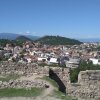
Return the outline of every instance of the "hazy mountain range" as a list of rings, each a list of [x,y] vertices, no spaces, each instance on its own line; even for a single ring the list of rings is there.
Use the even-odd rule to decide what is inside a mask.
[[[0,33],[0,39],[5,39],[14,40],[19,36],[25,36],[31,39],[31,40],[35,40],[41,37],[30,35],[21,34],[23,35],[19,34],[9,33]],[[82,42],[100,42],[100,38],[88,38],[80,39],[82,38],[78,39],[80,38],[74,38]]]
[[[35,40],[39,38],[38,36],[26,35],[22,34],[24,35],[19,34],[7,33],[0,33],[0,39],[5,39],[14,40],[18,37],[20,36],[24,36],[30,38],[31,40]]]

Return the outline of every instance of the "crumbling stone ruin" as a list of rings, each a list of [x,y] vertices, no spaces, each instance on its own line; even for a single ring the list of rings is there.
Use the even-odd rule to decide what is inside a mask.
[[[9,80],[7,83],[6,81],[4,82],[0,81],[0,89],[7,88],[24,88],[29,89],[33,87],[41,88],[46,86],[45,85],[45,84],[40,81],[41,82],[36,81],[22,80]]]
[[[56,81],[56,82],[62,82],[65,87],[66,91],[67,94],[78,98],[84,98],[88,100],[92,100],[90,99],[96,100],[100,100],[100,70],[93,70],[95,71],[91,70],[81,71],[79,74],[78,78],[78,82],[76,83],[71,83],[70,80],[70,70],[67,68],[52,67],[44,66],[46,67],[41,67],[36,64],[26,64],[10,62],[1,62],[0,65],[0,75],[10,75],[8,74],[12,75],[15,74],[25,76],[29,75],[27,76],[30,76],[36,74],[42,76],[40,75],[44,76],[48,76],[52,78],[52,79],[56,79],[55,78],[56,75],[58,79]],[[44,87],[45,83],[32,80],[33,81],[25,80],[27,81],[23,80],[25,81],[17,80],[9,80],[8,82],[4,82],[0,81],[0,88],[12,87],[13,88],[23,88],[40,87]],[[61,85],[60,87],[59,85],[60,89],[61,89]],[[52,73],[50,71],[51,69]],[[60,81],[57,81],[59,79]],[[60,85],[62,84],[60,83],[60,84],[58,83]]]
[[[69,69],[64,69],[57,67],[52,67],[44,66],[46,67],[41,67],[36,64],[24,64],[20,63],[8,62],[1,62],[0,65],[0,74],[1,76],[8,75],[13,75],[28,76],[36,75],[41,76],[49,76],[49,72],[51,68],[54,72],[59,78],[60,80],[61,78],[61,82],[65,84],[64,85],[69,82],[70,82],[69,75],[68,77],[69,73]],[[9,80],[8,82],[4,82],[0,81],[0,88],[20,88],[18,87],[22,88],[26,88],[37,87],[45,87],[45,84],[47,84],[43,81],[44,82],[40,81],[40,82],[36,80],[30,80],[32,81],[26,80],[22,81],[17,79],[15,80]]]
[[[78,82],[76,83],[72,83],[68,85],[67,86],[67,91],[69,95],[75,96],[79,98],[85,98],[87,100],[92,100],[90,99],[96,100],[100,100],[100,70],[87,70],[85,71],[81,71],[78,76]]]

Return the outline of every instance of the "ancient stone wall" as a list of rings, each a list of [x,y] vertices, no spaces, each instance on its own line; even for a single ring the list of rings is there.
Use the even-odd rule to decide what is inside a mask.
[[[20,63],[6,62],[1,62],[0,65],[0,72],[1,76],[3,74],[16,74],[27,75],[28,73],[28,75],[33,73],[42,74],[48,74],[48,70],[49,72],[48,68],[40,67],[36,64],[24,64]]]
[[[49,76],[49,72],[51,68],[55,74],[59,77],[66,87],[66,90],[67,94],[80,98],[86,98],[88,100],[92,99],[95,100],[100,100],[100,70],[91,71],[93,70],[82,71],[80,72],[78,78],[78,82],[76,83],[71,83],[70,80],[70,72],[68,68],[51,67],[46,66],[44,67],[39,66],[36,64],[25,64],[9,62],[4,62],[0,63],[0,75],[12,74],[13,76],[13,74],[24,75],[24,76],[27,75],[32,75],[36,73],[37,74],[41,76],[45,75],[43,76]],[[29,86],[34,86],[32,85],[36,86],[33,84],[34,82],[30,82],[26,81],[28,82],[20,82],[20,85],[17,86],[23,86],[21,85],[25,83]],[[4,83],[0,82],[1,86],[4,85],[6,86],[7,83],[5,82],[6,83],[2,82]],[[14,81],[13,84],[19,84],[18,82]],[[26,87],[27,87],[26,85],[22,85]],[[9,82],[8,82],[9,84],[11,83]],[[30,85],[29,85],[30,83],[32,84]],[[12,85],[7,85],[10,86]]]
[[[78,77],[78,83],[82,85],[90,85],[88,86],[93,85],[99,86],[100,84],[100,70],[94,70],[96,71],[92,70],[88,70],[86,71],[81,71]]]
[[[57,75],[61,80],[64,84],[65,86],[70,83],[70,70],[67,68],[54,67],[49,67],[50,70],[51,68],[54,72],[54,73],[58,74]]]
[[[66,86],[67,83],[70,83],[69,69],[65,68],[55,67],[49,67],[47,66],[43,67],[39,66],[36,64],[24,64],[20,63],[8,62],[1,62],[0,65],[0,75],[10,75],[8,74],[12,75],[10,74],[14,75],[13,74],[28,76],[26,75],[34,75],[36,72],[37,75],[44,76],[42,75],[47,76],[49,76],[49,73],[50,69],[53,70],[54,74],[55,72],[56,74],[61,80],[64,84]],[[21,82],[20,83],[21,85]]]
[[[7,62],[3,62],[1,63],[0,64],[0,74],[23,74],[21,75],[25,74],[24,75],[36,73],[41,75],[42,74],[47,75],[45,76],[49,76],[49,70],[52,69],[58,76],[65,84],[66,85],[68,83],[70,83],[69,69],[65,68],[56,67],[52,67],[44,66],[46,67],[41,67],[36,64],[23,64],[19,63]]]
[[[91,70],[86,70],[88,71],[81,71],[79,74],[78,79],[78,83],[72,83],[68,85],[67,86],[67,93],[70,95],[75,96],[79,98],[85,98],[87,100],[93,99],[94,100],[100,100],[100,70],[93,70],[95,71]]]
[[[33,81],[27,80],[10,80],[8,81],[0,81],[0,89],[7,88],[24,88],[29,89],[33,87],[41,88],[45,87],[46,82],[42,81],[38,81],[34,80]]]

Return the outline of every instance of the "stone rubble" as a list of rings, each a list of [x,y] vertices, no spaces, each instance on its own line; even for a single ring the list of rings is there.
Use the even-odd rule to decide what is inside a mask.
[[[0,75],[9,75],[13,74],[25,76],[31,76],[35,74],[44,76],[42,75],[47,76],[49,76],[49,70],[52,69],[57,75],[59,77],[66,87],[66,90],[67,94],[73,96],[73,97],[82,98],[86,100],[100,100],[100,70],[93,70],[81,71],[79,74],[78,78],[78,82],[76,83],[71,83],[70,80],[70,70],[67,68],[52,67],[44,66],[46,67],[41,67],[36,64],[32,63],[34,64],[25,64],[9,62],[1,62],[0,65]],[[40,81],[41,82],[34,80],[31,81],[27,80],[19,80],[15,79],[17,80],[9,80],[8,82],[4,82],[0,81],[0,88],[25,88],[40,87],[44,87],[45,85],[45,83]]]

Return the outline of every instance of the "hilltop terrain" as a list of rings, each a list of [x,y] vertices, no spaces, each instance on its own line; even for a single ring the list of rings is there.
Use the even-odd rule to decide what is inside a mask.
[[[82,43],[83,42],[81,42],[77,40],[64,37],[58,36],[46,36],[39,38],[35,40],[33,40],[30,38],[26,36],[22,35],[18,36],[13,40],[9,39],[0,39],[0,45],[3,46],[4,46],[8,43],[16,45],[17,44],[18,45],[22,45],[23,43],[24,42],[29,41],[38,42],[42,44],[53,45],[74,45],[78,44],[78,45]]]
[[[39,42],[43,44],[54,45],[72,45],[79,44],[83,43],[77,40],[64,37],[58,36],[45,36],[43,37],[42,37],[36,40],[36,42]]]
[[[14,40],[19,41],[25,41],[23,42],[28,41],[33,41],[31,39],[25,36],[19,36]]]

